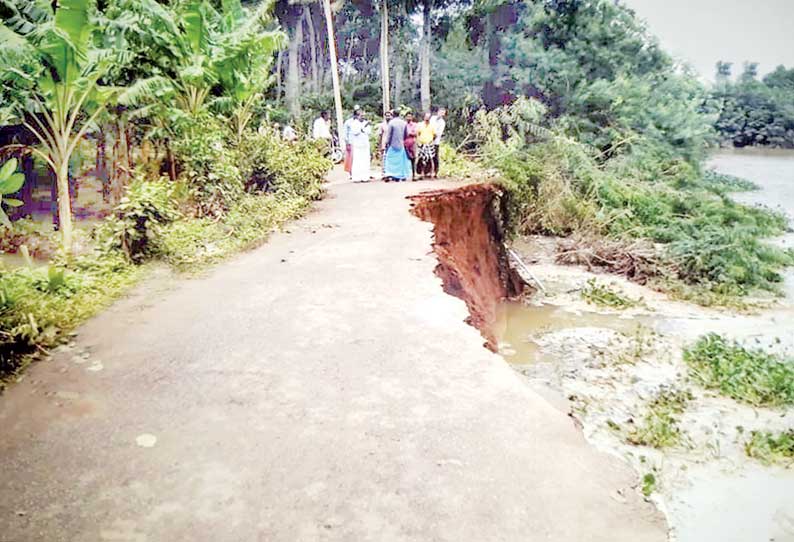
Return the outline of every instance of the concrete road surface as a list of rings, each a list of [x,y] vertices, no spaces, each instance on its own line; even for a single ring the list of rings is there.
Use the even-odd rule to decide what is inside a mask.
[[[465,324],[465,303],[443,293],[431,252],[431,226],[410,215],[405,195],[436,186],[430,183],[349,184],[336,177],[318,210],[272,238],[267,245],[219,266],[200,279],[153,279],[81,328],[74,347],[30,368],[24,380],[0,398],[0,542],[96,542],[113,541],[212,542],[285,541],[665,541],[666,527],[658,512],[636,495],[634,474],[621,461],[593,450],[567,417],[529,389],[501,358],[483,348],[479,332]]]

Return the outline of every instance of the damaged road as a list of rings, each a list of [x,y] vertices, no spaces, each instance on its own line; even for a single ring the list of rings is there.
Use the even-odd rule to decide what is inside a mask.
[[[130,296],[81,328],[73,346],[30,368],[25,379],[0,398],[2,481],[0,485],[0,541],[92,542],[109,540],[166,541],[450,540],[665,541],[667,529],[659,513],[639,496],[633,471],[620,460],[592,449],[571,420],[531,390],[500,357],[484,348],[481,333],[463,322],[470,316],[464,301],[446,294],[434,270],[440,262],[431,251],[433,226],[410,215],[407,197],[432,186],[421,183],[355,185],[339,181],[338,173],[318,210],[260,248],[214,269],[205,277]],[[468,215],[469,238],[482,238],[475,213]],[[485,278],[467,284],[496,284]],[[459,212],[448,213],[453,226]]]

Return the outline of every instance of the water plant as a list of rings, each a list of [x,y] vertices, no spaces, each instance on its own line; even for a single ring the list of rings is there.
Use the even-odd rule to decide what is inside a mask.
[[[745,444],[745,453],[750,457],[757,459],[763,463],[768,464],[783,464],[787,466],[794,466],[794,429],[790,429],[776,434],[769,431],[752,431],[750,439]]]
[[[794,405],[794,362],[766,352],[760,348],[751,349],[717,334],[712,333],[702,337],[692,346],[684,351],[684,359],[689,367],[690,375],[704,387],[741,402],[755,406],[772,407]]]
[[[586,285],[581,292],[581,297],[590,304],[621,310],[637,306],[642,301],[638,299],[633,299],[625,296],[609,285],[599,283],[593,278],[587,281]]]
[[[678,416],[685,411],[687,403],[693,398],[689,391],[664,388],[658,392],[654,398],[648,403],[645,417],[640,424],[632,428],[626,435],[626,440],[631,444],[649,446],[660,449],[676,446],[684,442],[686,435],[679,425]]]

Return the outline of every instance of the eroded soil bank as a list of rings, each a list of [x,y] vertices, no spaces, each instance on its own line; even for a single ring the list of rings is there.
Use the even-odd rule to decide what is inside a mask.
[[[426,192],[409,198],[413,202],[412,211],[416,216],[434,225],[434,240],[433,247],[439,262],[435,273],[442,279],[445,292],[465,301],[471,315],[467,322],[479,329],[483,335],[489,348],[496,351],[497,342],[493,331],[497,318],[497,311],[502,301],[517,297],[524,293],[527,287],[519,275],[510,267],[505,247],[499,203],[502,192],[500,188],[491,184],[476,184],[453,189]]]

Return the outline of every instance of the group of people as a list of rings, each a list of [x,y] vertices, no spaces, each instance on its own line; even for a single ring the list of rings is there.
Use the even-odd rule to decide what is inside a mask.
[[[440,162],[440,147],[446,124],[446,109],[440,108],[433,113],[426,113],[420,123],[416,121],[412,113],[407,113],[403,116],[398,110],[387,112],[377,128],[377,140],[382,161],[382,176],[384,181],[404,181],[410,179],[416,180],[420,178],[438,178]],[[371,179],[371,156],[370,139],[372,127],[363,110],[355,106],[352,116],[344,122],[342,140],[345,152],[344,167],[354,182],[365,182]],[[332,140],[328,111],[323,111],[312,125],[312,137],[317,140]]]

